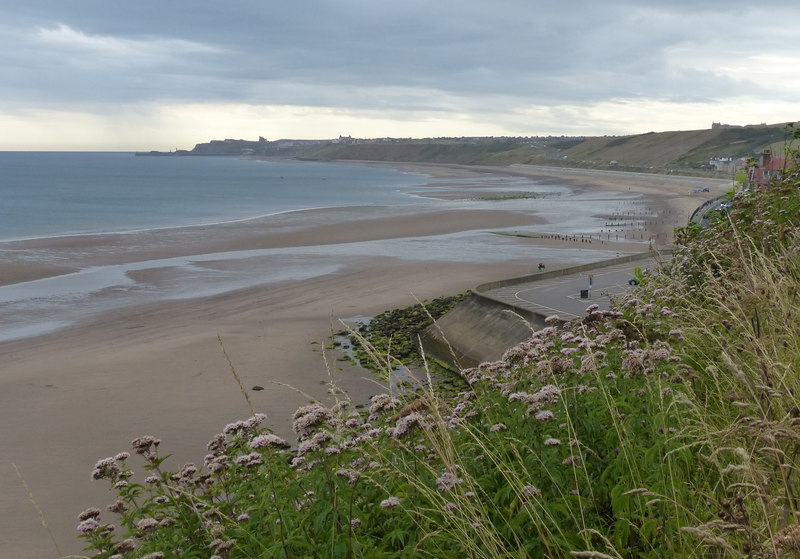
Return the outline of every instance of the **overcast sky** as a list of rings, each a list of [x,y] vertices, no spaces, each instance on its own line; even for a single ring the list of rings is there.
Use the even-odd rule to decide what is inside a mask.
[[[0,150],[130,150],[190,148],[197,142],[226,138],[289,138],[470,136],[485,135],[598,135],[709,128],[713,120],[735,124],[777,123],[800,120],[800,30],[800,3],[795,0],[761,2],[730,0],[564,0],[560,2],[532,0],[189,0],[166,0],[0,0]]]

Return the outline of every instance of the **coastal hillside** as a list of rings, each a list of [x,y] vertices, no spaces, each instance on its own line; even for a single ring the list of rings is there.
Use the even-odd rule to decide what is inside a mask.
[[[476,140],[452,139],[407,141],[402,143],[368,143],[328,144],[311,148],[303,153],[303,157],[326,159],[404,161],[496,165],[505,165],[515,163],[557,165],[592,168],[609,168],[658,171],[709,172],[717,171],[708,163],[713,157],[736,159],[756,156],[766,149],[781,152],[788,133],[784,124],[735,127],[723,126],[705,130],[663,132],[626,136],[529,139],[525,138],[497,138]]]
[[[91,477],[110,488],[108,506],[87,508],[75,521],[91,557],[111,558],[215,557],[470,558],[779,558],[800,556],[800,395],[800,169],[793,167],[763,189],[731,193],[728,206],[707,212],[708,227],[693,224],[678,230],[674,258],[659,274],[644,275],[636,288],[619,299],[608,312],[589,305],[583,318],[563,324],[555,318],[497,361],[459,372],[447,389],[421,378],[416,389],[376,395],[367,402],[352,401],[332,385],[333,403],[310,402],[293,413],[295,440],[287,441],[261,427],[262,414],[226,426],[197,452],[203,464],[169,464],[169,450],[149,434],[133,440],[129,451],[97,461]],[[369,351],[370,340],[361,343],[386,375],[393,375],[397,364],[388,350]]]
[[[619,165],[660,168],[697,169],[707,168],[708,162],[715,157],[745,158],[755,156],[767,148],[778,154],[783,151],[784,142],[789,134],[785,125],[762,126],[720,127],[704,130],[651,133],[630,136],[589,138],[561,151],[569,160],[590,161],[617,161]]]
[[[656,172],[709,173],[730,172],[729,168],[710,164],[712,159],[719,161],[734,161],[740,158],[757,157],[765,148],[779,154],[791,134],[785,124],[741,126],[718,125],[706,130],[676,131],[623,136],[581,137],[554,136],[542,137],[480,137],[407,139],[389,138],[374,139],[342,138],[334,140],[283,140],[269,141],[262,137],[257,141],[226,139],[197,144],[193,149],[167,153],[150,151],[139,155],[247,155],[269,157],[291,157],[314,160],[353,160],[443,163],[478,165],[538,164],[589,168],[630,170]]]

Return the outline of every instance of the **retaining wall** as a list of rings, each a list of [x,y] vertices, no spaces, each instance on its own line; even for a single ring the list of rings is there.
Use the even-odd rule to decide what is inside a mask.
[[[471,292],[463,301],[425,330],[421,337],[423,352],[457,370],[472,367],[483,362],[499,360],[507,349],[530,338],[534,330],[544,327],[543,319],[538,323],[532,313],[522,312],[509,305],[488,299]]]

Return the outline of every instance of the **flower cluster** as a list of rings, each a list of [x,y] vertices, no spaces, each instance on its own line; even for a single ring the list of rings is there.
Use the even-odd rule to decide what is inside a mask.
[[[293,429],[302,439],[312,433],[315,427],[319,427],[332,421],[333,417],[330,410],[319,404],[312,404],[299,408],[293,415],[294,422]]]
[[[380,413],[397,408],[402,405],[402,402],[398,399],[387,394],[379,394],[370,398],[370,405],[369,410],[370,418],[376,418]]]

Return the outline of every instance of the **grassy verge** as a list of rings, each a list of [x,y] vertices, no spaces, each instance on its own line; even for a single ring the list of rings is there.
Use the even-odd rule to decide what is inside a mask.
[[[93,507],[81,513],[79,530],[92,556],[108,558],[404,557],[479,558],[521,557],[648,558],[677,557],[795,557],[800,553],[800,222],[800,174],[795,170],[765,191],[743,194],[707,228],[688,227],[677,234],[679,244],[669,271],[645,281],[607,312],[590,305],[584,317],[561,327],[547,327],[507,352],[502,360],[460,372],[468,387],[456,394],[442,394],[432,386],[404,401],[391,394],[378,395],[360,412],[345,399],[330,407],[312,403],[293,416],[297,440],[289,443],[260,428],[260,415],[228,426],[210,441],[203,464],[167,470],[157,440],[143,436],[131,445],[145,471],[137,476],[127,452],[98,461],[93,476],[110,484],[112,497],[105,513]],[[400,346],[394,329],[368,342],[370,355],[389,355]]]

